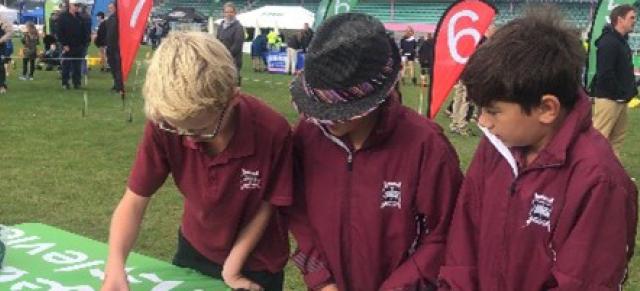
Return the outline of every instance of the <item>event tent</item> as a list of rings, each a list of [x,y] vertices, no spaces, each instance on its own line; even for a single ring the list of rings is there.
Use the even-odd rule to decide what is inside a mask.
[[[17,20],[18,16],[18,11],[14,9],[11,9],[5,6],[1,5],[0,6],[0,16],[6,21],[10,23],[14,23]]]
[[[27,21],[31,21],[36,24],[43,24],[44,22],[44,9],[41,7],[35,7],[34,9],[24,10],[20,16],[20,23],[26,23]]]
[[[237,15],[237,18],[244,27],[265,28],[292,29],[292,30],[303,29],[304,22],[312,26],[314,21],[314,13],[300,6],[263,6],[263,7],[243,13]],[[223,19],[219,19],[215,22],[219,25]]]

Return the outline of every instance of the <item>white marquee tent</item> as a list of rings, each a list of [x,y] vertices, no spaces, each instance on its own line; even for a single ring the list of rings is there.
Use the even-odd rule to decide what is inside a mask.
[[[303,29],[304,22],[312,26],[314,21],[314,13],[300,6],[264,6],[254,10],[239,14],[236,17],[244,27],[290,29]],[[215,23],[220,24],[223,19],[219,19]]]
[[[9,23],[12,23],[17,20],[18,15],[18,11],[14,9],[11,9],[5,6],[1,5],[0,6],[0,17],[1,17],[6,21]]]

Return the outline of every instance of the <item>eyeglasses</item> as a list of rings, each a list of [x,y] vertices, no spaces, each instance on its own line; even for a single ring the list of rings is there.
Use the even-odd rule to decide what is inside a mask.
[[[213,132],[209,134],[203,133],[195,133],[189,130],[186,130],[175,128],[166,123],[167,122],[162,121],[158,123],[158,128],[164,131],[172,133],[178,135],[190,137],[197,137],[207,139],[212,139],[216,137],[219,133],[222,126],[223,120],[228,106],[225,106],[222,111],[218,119],[217,124]]]

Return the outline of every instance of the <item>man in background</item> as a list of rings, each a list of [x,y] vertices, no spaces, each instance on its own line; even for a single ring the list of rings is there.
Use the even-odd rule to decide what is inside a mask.
[[[596,74],[593,83],[592,95],[596,97],[593,113],[593,125],[611,144],[617,157],[619,158],[628,125],[627,104],[638,92],[636,85],[632,60],[632,51],[628,43],[628,34],[633,31],[636,20],[636,12],[632,5],[620,5],[613,9],[610,15],[611,26],[605,26],[602,35],[596,42],[597,51]]]

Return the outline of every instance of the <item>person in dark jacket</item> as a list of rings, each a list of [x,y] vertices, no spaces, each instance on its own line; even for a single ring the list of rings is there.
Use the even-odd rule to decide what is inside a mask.
[[[418,59],[420,64],[421,70],[421,83],[426,86],[427,80],[427,75],[430,82],[432,72],[434,56],[434,41],[432,33],[427,33],[427,36],[421,44],[418,50]]]
[[[414,66],[416,54],[417,45],[417,41],[413,28],[409,25],[406,30],[404,35],[400,41],[399,45],[402,58],[403,67],[402,76],[402,82],[404,85],[404,78],[407,73],[408,72],[413,84],[417,86],[417,80],[415,77],[415,71]]]
[[[95,37],[94,42],[99,51],[101,67],[100,71],[105,71],[107,66],[106,63],[107,62],[106,55],[106,39],[105,32],[106,34],[105,23],[105,13],[101,11],[97,13],[96,17],[98,24]]]
[[[114,92],[122,94],[124,90],[122,77],[121,64],[121,59],[119,45],[119,34],[116,2],[112,2],[107,6],[111,14],[105,21],[105,39],[107,60],[110,68],[113,79],[113,85],[111,89]]]
[[[79,14],[80,10],[81,0],[69,0],[68,10],[60,14],[57,26],[57,39],[62,46],[62,57],[68,59],[63,59],[62,64],[62,85],[64,89],[70,89],[69,80],[71,77],[74,88],[79,89],[81,85],[81,67],[86,45],[89,41],[87,31],[91,30],[85,28],[86,23]]]
[[[0,94],[4,94],[7,90],[6,79],[6,73],[4,64],[5,60],[5,56],[7,49],[7,43],[10,43],[13,33],[13,27],[10,22],[6,21],[4,17],[0,17]]]
[[[632,5],[619,5],[610,13],[611,25],[604,28],[601,36],[596,42],[597,52],[596,73],[593,85],[592,95],[596,97],[595,102],[593,120],[595,128],[603,134],[611,143],[617,156],[619,157],[628,124],[627,109],[627,104],[638,92],[635,82],[632,53],[628,43],[628,34],[633,31],[636,20],[636,13]]]
[[[435,290],[438,271],[442,263],[449,223],[462,177],[456,153],[437,124],[423,117],[400,103],[397,85],[401,63],[399,51],[393,39],[388,37],[383,24],[372,16],[356,13],[343,13],[328,19],[319,27],[311,43],[304,69],[294,80],[290,88],[294,103],[302,116],[294,132],[295,190],[294,204],[290,211],[290,228],[299,246],[292,259],[302,272],[307,287],[311,290]]]
[[[267,52],[267,39],[265,33],[259,33],[255,38],[252,43],[251,50],[252,63],[254,72],[262,72],[266,70],[266,66],[265,55]]]
[[[289,74],[295,74],[297,65],[298,53],[301,51],[303,38],[302,32],[299,31],[287,38],[287,58],[285,64],[285,71]]]
[[[558,12],[551,7],[530,12],[504,25],[470,57],[461,78],[468,89],[468,97],[481,107],[479,124],[485,133],[470,164],[458,200],[448,238],[445,263],[440,272],[441,290],[500,290],[504,291],[577,290],[621,290],[634,249],[637,220],[637,190],[605,139],[592,127],[590,101],[581,86],[581,76],[585,54],[578,34],[566,24]]]
[[[308,47],[313,37],[314,33],[314,31],[310,28],[308,23],[304,23],[302,34],[301,48],[304,53],[306,53]]]
[[[238,73],[240,75],[242,64],[242,49],[244,41],[244,28],[236,18],[236,8],[234,2],[228,2],[223,5],[224,19],[217,31],[217,37],[225,46],[230,52],[235,62]],[[239,76],[238,81],[240,85],[241,78]]]

